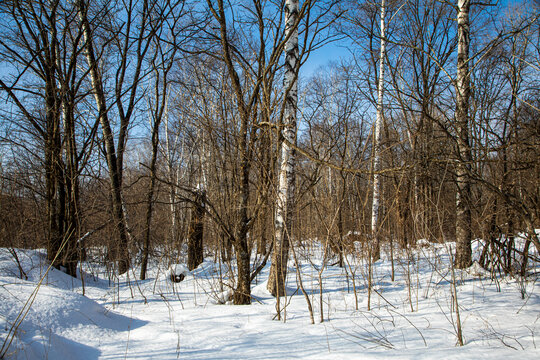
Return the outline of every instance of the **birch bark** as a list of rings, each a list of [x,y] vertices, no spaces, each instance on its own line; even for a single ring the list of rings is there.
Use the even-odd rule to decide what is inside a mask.
[[[285,35],[288,39],[285,46],[285,73],[284,77],[285,103],[282,135],[283,139],[281,146],[281,158],[276,206],[275,231],[275,245],[267,288],[272,295],[278,297],[285,295],[285,285],[291,233],[291,224],[294,206],[295,178],[295,152],[297,125],[297,78],[299,61],[298,30],[296,24],[298,20],[299,6],[299,0],[285,0],[285,14],[286,22]]]
[[[373,240],[371,256],[374,261],[380,259],[380,238],[378,229],[380,210],[380,202],[381,180],[379,173],[381,169],[381,154],[382,132],[382,118],[383,104],[385,60],[386,52],[386,41],[385,37],[386,27],[385,17],[386,7],[385,0],[381,0],[380,30],[380,45],[379,66],[378,89],[378,94],[373,146],[374,150],[373,161],[373,181],[372,204],[372,217],[371,222],[372,242]]]
[[[470,266],[472,262],[471,237],[471,182],[470,178],[471,162],[472,158],[469,137],[469,111],[470,85],[469,60],[469,45],[470,41],[469,24],[469,20],[470,0],[457,0],[458,45],[456,89],[456,103],[455,120],[457,132],[457,162],[456,171],[457,195],[456,238],[456,243],[455,266],[458,268],[465,268]]]

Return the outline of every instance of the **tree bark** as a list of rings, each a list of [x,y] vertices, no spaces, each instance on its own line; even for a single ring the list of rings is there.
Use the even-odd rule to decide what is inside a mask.
[[[206,192],[204,188],[196,189],[195,198],[192,207],[191,219],[189,227],[188,252],[188,267],[190,271],[198,267],[204,261],[203,245],[204,223]]]
[[[286,23],[285,34],[288,38],[285,48],[285,73],[284,77],[285,101],[283,126],[282,135],[284,140],[281,144],[281,159],[276,206],[275,231],[275,245],[267,288],[272,295],[278,297],[285,295],[285,290],[291,233],[294,204],[295,180],[295,153],[297,125],[297,105],[298,101],[297,88],[297,82],[299,62],[298,31],[296,24],[298,20],[299,4],[298,0],[286,0],[285,5],[285,19]]]
[[[30,2],[17,1],[2,3],[2,14],[10,17],[9,21],[13,26],[12,35],[4,36],[2,44],[2,56],[26,53],[26,56],[12,58],[17,66],[23,66],[26,70],[14,79],[10,87],[0,80],[0,88],[5,91],[40,138],[43,157],[47,227],[47,258],[56,268],[65,270],[69,275],[76,276],[77,254],[72,251],[76,246],[73,242],[78,221],[77,208],[78,175],[75,139],[74,100],[79,84],[75,76],[80,34],[76,28],[66,30],[73,22],[71,14],[66,13],[58,0],[54,1],[39,0]],[[36,103],[27,101],[26,95],[33,93],[36,86],[44,91],[38,95],[44,106],[44,116],[42,120],[41,109],[35,108]],[[31,73],[30,77],[42,83],[18,85],[24,78],[26,72]],[[23,101],[19,100],[19,96],[25,96]],[[31,114],[37,110],[36,116]],[[20,118],[17,122],[23,123]],[[28,130],[24,124],[23,129]]]
[[[147,194],[147,200],[146,223],[144,235],[144,239],[143,256],[141,265],[140,279],[145,281],[150,250],[151,227],[153,212],[154,196],[156,180],[156,169],[159,140],[159,129],[162,116],[157,116],[154,120],[154,124],[152,134],[152,153],[149,173],[150,171],[150,181]],[[164,93],[163,96],[167,96]]]
[[[65,209],[66,201],[63,174],[61,127],[61,114],[60,110],[62,101],[60,97],[57,82],[58,71],[57,64],[57,51],[56,6],[52,6],[49,13],[45,14],[48,24],[41,24],[50,26],[48,32],[42,31],[40,41],[36,37],[37,45],[45,47],[43,54],[39,57],[43,71],[42,75],[45,82],[46,131],[45,144],[46,193],[48,213],[48,247],[47,251],[48,259],[56,268],[60,268],[65,246],[62,245],[65,240]]]
[[[66,203],[65,220],[65,228],[64,235],[67,241],[62,259],[62,266],[66,269],[66,273],[76,278],[76,272],[79,255],[79,246],[81,245],[76,242],[79,237],[79,165],[75,134],[74,103],[73,94],[64,95],[63,114],[64,119],[65,165],[64,178]]]
[[[371,256],[374,261],[380,259],[380,231],[379,233],[380,211],[381,206],[380,203],[381,181],[379,173],[381,169],[382,135],[382,121],[384,82],[384,77],[386,49],[386,44],[385,33],[386,29],[385,16],[386,8],[385,0],[381,0],[380,30],[380,45],[379,66],[378,89],[378,94],[376,116],[376,120],[374,132],[373,149],[374,153],[373,158],[373,180],[372,203],[371,228],[372,238],[373,243],[371,247]]]
[[[469,25],[469,20],[470,0],[458,0],[458,12],[457,16],[458,28],[458,45],[456,91],[456,107],[455,118],[457,134],[457,158],[456,171],[457,195],[456,238],[456,243],[455,266],[458,268],[466,268],[470,266],[472,262],[471,237],[472,239],[471,224],[471,181],[470,176],[472,155],[471,154],[469,135],[469,110],[470,88],[469,59],[469,46],[470,40]]]

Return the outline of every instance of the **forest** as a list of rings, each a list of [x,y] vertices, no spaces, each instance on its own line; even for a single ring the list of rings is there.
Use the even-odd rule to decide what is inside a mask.
[[[252,353],[261,340],[253,338],[235,350],[216,342],[216,352],[197,352],[198,337],[183,341],[184,332],[173,315],[185,310],[184,320],[207,316],[209,325],[194,325],[193,332],[204,333],[222,326],[224,333],[235,317],[252,321],[275,334],[301,334],[296,358],[358,358],[358,349],[374,347],[366,358],[385,357],[383,350],[399,351],[398,337],[409,339],[411,349],[430,348],[426,358],[438,358],[438,346],[480,346],[463,353],[448,350],[448,356],[472,357],[499,345],[501,359],[519,349],[532,358],[538,357],[534,332],[540,332],[540,109],[540,3],[536,0],[205,0],[5,0],[0,2],[0,217],[0,358],[287,358],[291,353],[277,351],[286,338],[272,337],[274,344]],[[138,333],[161,332],[152,315],[175,328],[165,350],[146,354],[142,345],[128,352]],[[470,318],[478,286],[486,300],[480,317],[499,301],[505,304],[497,323],[516,316],[517,332],[487,320],[477,327]],[[93,336],[74,334],[71,315],[50,325],[40,316],[77,308],[95,320],[76,323]],[[308,351],[312,333],[293,321],[301,317],[304,324],[328,323],[336,317],[332,335],[319,333],[323,354]],[[419,319],[444,323],[452,340],[443,340]],[[383,327],[401,321],[406,329],[398,336]],[[96,345],[102,331],[121,345]],[[223,311],[230,319],[211,323]],[[423,300],[431,315],[421,313]],[[402,358],[417,357],[414,349]],[[439,286],[445,300],[436,297]]]

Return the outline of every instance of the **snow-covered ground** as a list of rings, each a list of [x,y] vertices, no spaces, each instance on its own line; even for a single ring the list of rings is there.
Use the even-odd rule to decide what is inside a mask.
[[[540,287],[537,276],[531,276],[526,282],[502,276],[494,280],[476,265],[465,271],[451,271],[448,245],[424,246],[413,250],[394,254],[395,281],[391,279],[392,264],[387,255],[373,265],[373,291],[368,301],[367,281],[368,265],[361,260],[351,259],[346,270],[329,264],[323,267],[319,247],[297,249],[304,288],[313,307],[315,325],[311,324],[306,298],[297,285],[296,269],[291,261],[288,288],[289,296],[282,302],[284,322],[276,319],[276,301],[266,290],[269,265],[259,275],[252,288],[253,302],[251,306],[235,306],[228,303],[230,274],[229,268],[207,261],[179,283],[171,283],[165,264],[155,262],[151,267],[149,280],[135,281],[137,270],[109,281],[106,271],[93,263],[83,263],[84,283],[52,268],[48,273],[43,251],[16,250],[24,274],[20,271],[15,258],[7,249],[0,249],[0,342],[7,359],[344,359],[459,359],[540,359]],[[457,315],[452,286],[455,282],[465,346],[457,346]],[[225,285],[220,286],[220,278],[224,279]]]

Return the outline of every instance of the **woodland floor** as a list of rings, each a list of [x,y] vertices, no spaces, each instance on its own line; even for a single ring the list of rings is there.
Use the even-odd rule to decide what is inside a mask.
[[[83,263],[84,283],[55,269],[47,270],[44,252],[37,250],[16,250],[23,272],[22,276],[14,256],[8,249],[0,249],[0,343],[7,359],[320,359],[466,359],[540,359],[540,287],[537,268],[531,269],[531,275],[525,279],[502,276],[493,277],[476,264],[464,271],[451,270],[452,243],[442,245],[425,245],[394,253],[395,281],[391,280],[392,266],[388,252],[373,265],[373,288],[368,311],[367,264],[363,259],[351,258],[346,268],[323,264],[320,246],[296,248],[304,288],[313,306],[315,325],[311,324],[306,298],[297,285],[297,270],[290,261],[287,298],[281,301],[286,305],[281,322],[276,319],[276,300],[266,291],[269,264],[252,284],[253,303],[249,306],[235,306],[228,302],[234,269],[207,260],[180,283],[169,281],[166,261],[153,260],[148,281],[136,281],[137,267],[126,276],[109,278],[105,268],[92,261]],[[457,317],[452,284],[456,285],[464,346],[457,346]],[[478,259],[481,242],[474,242],[474,254]]]

